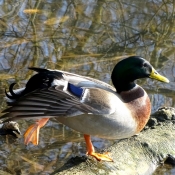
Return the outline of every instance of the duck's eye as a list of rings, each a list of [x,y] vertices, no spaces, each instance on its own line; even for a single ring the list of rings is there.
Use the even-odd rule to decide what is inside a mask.
[[[144,62],[143,67],[147,67],[147,63],[145,63]]]

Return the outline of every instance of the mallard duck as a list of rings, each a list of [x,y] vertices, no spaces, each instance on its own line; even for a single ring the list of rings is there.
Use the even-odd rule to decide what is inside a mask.
[[[102,154],[96,153],[91,140],[91,135],[94,136],[107,139],[118,139],[127,138],[140,132],[144,127],[149,119],[151,108],[151,104],[148,96],[144,89],[135,83],[135,79],[146,78],[150,78],[169,83],[168,79],[158,73],[148,61],[138,56],[131,56],[118,62],[113,69],[111,77],[114,88],[108,84],[93,78],[83,76],[63,71],[31,67],[30,69],[39,72],[32,77],[31,77],[27,83],[25,88],[13,92],[14,83],[10,85],[8,94],[6,91],[6,96],[12,101],[8,103],[10,107],[3,111],[4,115],[2,117],[7,121],[21,119],[38,119],[38,121],[27,129],[24,135],[26,145],[30,142],[36,145],[38,144],[38,137],[40,128],[44,126],[50,118],[55,118],[60,122],[75,130],[84,134],[84,136],[87,148],[87,155],[90,155],[94,157],[98,160],[112,161],[112,158],[106,154]]]

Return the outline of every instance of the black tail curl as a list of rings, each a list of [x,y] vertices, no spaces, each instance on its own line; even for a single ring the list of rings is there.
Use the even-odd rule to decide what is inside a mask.
[[[30,78],[26,84],[26,85],[25,89],[17,94],[13,91],[13,88],[16,83],[12,83],[9,87],[9,92],[8,94],[5,89],[5,93],[6,95],[9,99],[16,100],[21,97],[35,90],[39,89],[46,88],[50,87],[54,79],[63,79],[63,73],[56,71],[47,70],[47,69],[31,67],[30,69],[35,71],[38,72],[38,73],[34,75]]]
[[[16,99],[20,97],[22,95],[18,94],[17,94],[13,92],[13,88],[16,83],[12,83],[9,88],[9,92],[11,95],[8,94],[5,88],[5,93],[8,98],[11,99]]]

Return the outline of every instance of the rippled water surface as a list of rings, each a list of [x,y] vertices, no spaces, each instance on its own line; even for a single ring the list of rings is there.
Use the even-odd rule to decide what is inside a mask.
[[[147,80],[137,81],[148,91],[152,104],[152,109],[153,113],[159,106],[170,106],[175,107],[174,91],[175,83],[175,22],[174,1],[168,0],[162,1],[160,0],[146,1],[134,0],[74,0],[16,0],[0,0],[0,96],[1,110],[5,109],[6,105],[4,98],[4,89],[9,87],[12,82],[17,82],[16,88],[23,87],[33,73],[26,68],[32,66],[64,70],[79,74],[96,78],[111,84],[110,77],[110,73],[119,59],[132,55],[139,55],[150,61],[155,68],[162,74],[169,78],[171,82],[167,84],[151,80]],[[50,120],[46,126],[41,130],[40,137],[40,141],[38,146],[28,145],[24,146],[22,135],[19,139],[15,139],[10,136],[0,137],[0,174],[35,174],[48,174],[53,173],[58,169],[72,156],[81,155],[85,153],[85,147],[84,140],[81,134],[74,131],[67,127],[52,120]],[[111,141],[93,138],[95,147],[100,150],[112,144]],[[21,120],[19,122],[22,134],[33,121],[27,121]]]

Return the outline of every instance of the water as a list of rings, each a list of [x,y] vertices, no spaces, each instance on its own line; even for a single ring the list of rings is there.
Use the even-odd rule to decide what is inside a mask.
[[[162,1],[158,0],[150,1],[146,0],[144,1],[134,0],[112,1],[104,0],[100,1],[94,0],[78,0],[74,1],[68,0],[49,0],[45,1],[39,0],[36,1],[32,0],[11,0],[7,1],[1,0],[0,3],[0,97],[1,111],[7,106],[4,99],[4,89],[9,87],[12,82],[17,82],[16,88],[23,87],[27,80],[34,73],[26,68],[32,66],[59,69],[79,74],[96,78],[111,84],[110,77],[110,73],[118,60],[130,55],[139,55],[150,61],[153,66],[172,81],[168,84],[163,84],[159,82],[148,80],[137,81],[148,91],[152,104],[152,109],[153,113],[159,106],[175,106],[174,95],[174,78],[175,74],[174,47],[174,38],[175,34],[174,21],[174,1]],[[16,140],[10,136],[4,137],[0,137],[0,171],[12,174],[50,174],[63,165],[71,156],[82,155],[85,151],[85,146],[83,138],[81,134],[74,131],[67,127],[50,120],[44,129],[41,130],[40,137],[40,142],[38,146],[30,145],[24,146],[22,137]],[[94,144],[99,150],[112,144],[110,141],[94,138]],[[33,121],[25,121],[21,120],[19,122],[22,133]]]

